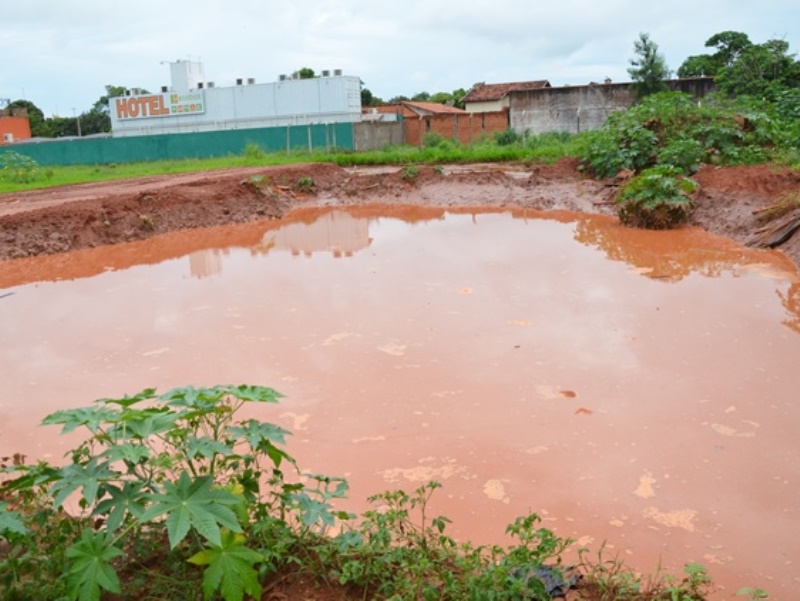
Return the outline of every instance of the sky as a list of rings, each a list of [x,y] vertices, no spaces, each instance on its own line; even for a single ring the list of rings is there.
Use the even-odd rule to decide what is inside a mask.
[[[712,52],[703,45],[713,34],[728,30],[745,32],[755,44],[778,38],[790,43],[790,53],[800,52],[800,2],[796,0],[679,0],[662,1],[624,0],[460,0],[368,0],[18,0],[4,2],[0,17],[0,99],[29,99],[47,115],[67,117],[88,110],[105,92],[105,85],[145,88],[155,93],[170,82],[169,62],[180,60],[202,61],[206,80],[219,86],[234,85],[236,78],[255,78],[257,83],[267,83],[306,66],[316,71],[341,69],[345,75],[358,75],[372,94],[386,100],[399,95],[468,89],[477,82],[496,83],[548,79],[552,85],[578,85],[610,78],[616,82],[629,81],[627,70],[639,32],[648,33],[674,72],[688,56]]]

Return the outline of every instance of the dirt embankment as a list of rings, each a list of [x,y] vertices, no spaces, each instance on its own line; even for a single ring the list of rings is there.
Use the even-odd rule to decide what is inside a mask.
[[[246,168],[150,177],[0,195],[0,260],[54,253],[141,239],[172,231],[281,217],[294,208],[302,206],[402,205],[514,207],[613,214],[614,182],[599,182],[582,177],[574,160],[565,160],[553,165],[527,168],[511,165],[476,165],[420,168],[416,173],[396,167],[345,169],[330,164],[301,164],[276,167]],[[763,165],[740,167],[705,167],[694,177],[701,186],[692,223],[745,244],[752,242],[772,212],[762,210],[791,195],[800,195],[800,172]],[[780,248],[800,266],[800,232],[780,244]],[[797,208],[787,218],[800,214]]]

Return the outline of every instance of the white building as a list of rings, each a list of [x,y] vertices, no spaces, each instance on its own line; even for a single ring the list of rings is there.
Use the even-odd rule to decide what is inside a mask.
[[[118,137],[197,132],[361,121],[361,82],[359,77],[343,75],[340,70],[322,71],[322,76],[308,79],[281,76],[280,80],[273,83],[257,84],[254,79],[238,79],[234,86],[220,87],[204,80],[202,63],[193,61],[178,61],[170,63],[171,86],[156,94],[142,94],[137,90],[129,90],[125,96],[111,99],[109,107],[113,137]]]

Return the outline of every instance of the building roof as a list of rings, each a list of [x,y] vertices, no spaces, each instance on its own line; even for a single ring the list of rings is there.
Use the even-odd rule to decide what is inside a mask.
[[[511,92],[534,90],[551,87],[548,80],[536,80],[536,81],[489,84],[476,84],[463,99],[463,102],[484,102],[501,100]]]
[[[415,113],[421,116],[425,116],[437,114],[463,114],[467,112],[455,107],[439,103],[408,101],[402,101],[401,104]]]

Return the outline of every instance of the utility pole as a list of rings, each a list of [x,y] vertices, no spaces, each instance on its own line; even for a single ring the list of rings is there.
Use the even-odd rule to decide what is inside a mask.
[[[73,109],[73,114],[76,120],[77,126],[77,133],[78,137],[81,137],[81,129],[80,118],[77,114],[75,109],[73,106],[72,111]]]

